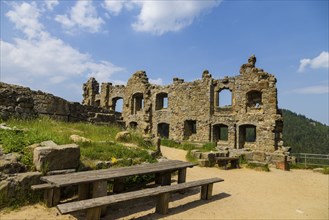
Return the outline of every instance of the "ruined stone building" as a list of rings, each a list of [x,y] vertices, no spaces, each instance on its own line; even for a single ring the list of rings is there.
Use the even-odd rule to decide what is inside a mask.
[[[180,141],[185,140],[199,142],[216,142],[218,146],[233,148],[247,148],[269,152],[277,150],[282,144],[282,116],[278,109],[277,98],[276,77],[255,67],[256,57],[252,55],[245,64],[240,67],[240,75],[233,77],[225,77],[221,79],[213,79],[208,71],[204,71],[201,79],[185,83],[183,79],[174,78],[172,84],[163,86],[150,84],[144,71],[135,72],[125,86],[102,82],[100,92],[98,82],[92,77],[83,86],[83,104],[103,107],[114,111],[118,100],[123,99],[122,119],[127,128],[133,128],[141,131],[145,134],[164,137]],[[222,106],[222,98],[224,94],[230,96],[231,103]]]

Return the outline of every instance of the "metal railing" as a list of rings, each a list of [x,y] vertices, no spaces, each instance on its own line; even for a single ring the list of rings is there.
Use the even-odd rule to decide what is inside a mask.
[[[319,154],[301,153],[291,153],[291,156],[295,156],[297,164],[303,164],[305,167],[310,166],[329,166],[329,154]]]

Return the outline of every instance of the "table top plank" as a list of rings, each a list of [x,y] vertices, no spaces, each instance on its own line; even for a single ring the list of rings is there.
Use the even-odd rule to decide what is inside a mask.
[[[55,186],[59,187],[78,184],[83,183],[93,182],[101,180],[106,180],[124,177],[135,175],[139,175],[156,173],[167,172],[188,167],[192,167],[196,165],[196,163],[179,161],[177,160],[170,160],[168,161],[150,164],[146,164],[138,165],[127,167],[113,168],[98,170],[87,171],[58,175],[49,176],[45,176],[41,177],[41,180],[50,183]]]

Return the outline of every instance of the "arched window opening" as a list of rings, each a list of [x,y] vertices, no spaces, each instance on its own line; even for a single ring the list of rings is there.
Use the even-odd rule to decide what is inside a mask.
[[[131,109],[132,114],[136,114],[139,111],[143,109],[144,105],[144,101],[143,94],[141,93],[135,93],[132,97]]]
[[[219,90],[217,95],[217,99],[216,101],[217,107],[228,107],[232,106],[232,91],[231,93],[230,89],[221,89],[223,90]]]
[[[214,142],[223,141],[227,141],[228,139],[228,126],[223,124],[218,124],[213,126],[213,140]]]
[[[130,122],[129,124],[129,128],[132,129],[136,129],[138,124],[136,123],[138,122]]]
[[[157,131],[158,135],[162,138],[169,138],[169,124],[167,123],[159,123],[158,125],[158,129]]]
[[[98,107],[100,107],[100,100],[96,100],[95,102],[95,106]]]
[[[123,107],[123,98],[121,97],[116,97],[112,99],[112,108],[115,112],[119,112],[122,113]]]
[[[156,110],[164,109],[168,108],[168,94],[166,93],[160,93],[156,95]]]
[[[262,104],[262,93],[259,91],[251,91],[247,93],[247,106],[253,108],[261,108]]]

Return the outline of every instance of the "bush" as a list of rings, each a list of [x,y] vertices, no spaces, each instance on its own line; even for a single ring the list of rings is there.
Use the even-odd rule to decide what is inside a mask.
[[[203,145],[201,149],[201,151],[207,152],[210,151],[214,151],[218,150],[216,148],[216,143],[212,142],[210,142],[203,144]]]

